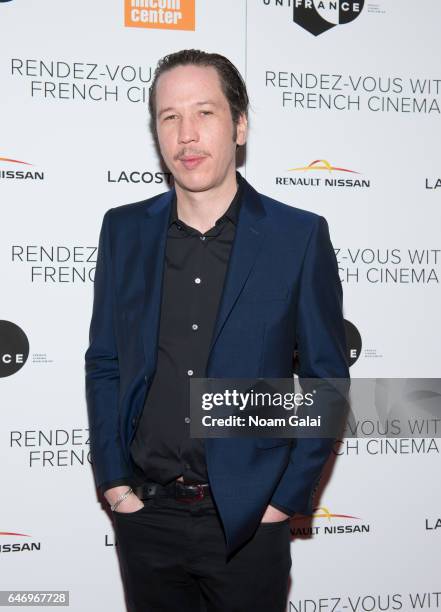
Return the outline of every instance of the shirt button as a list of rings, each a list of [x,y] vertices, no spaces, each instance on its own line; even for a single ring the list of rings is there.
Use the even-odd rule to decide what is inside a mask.
[[[191,419],[191,418],[187,416],[188,417],[184,417],[186,418],[184,419],[186,423],[190,423]]]
[[[191,369],[190,368],[187,372],[188,375],[191,376],[193,375],[194,371]]]
[[[200,284],[201,283],[201,279],[198,277],[197,276],[194,280],[194,281],[196,284]]]
[[[200,238],[203,242],[206,238],[206,236],[200,236]]]
[[[192,328],[193,330],[197,330],[198,329],[198,325],[196,324],[192,324]]]

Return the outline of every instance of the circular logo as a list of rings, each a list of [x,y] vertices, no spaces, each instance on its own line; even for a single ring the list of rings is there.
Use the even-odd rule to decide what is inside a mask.
[[[358,359],[361,353],[362,343],[361,335],[355,325],[346,319],[344,321],[346,340],[346,347],[348,366],[351,367]],[[299,355],[299,351],[296,349],[293,356],[293,372],[298,375],[300,366]]]
[[[297,0],[294,4],[294,22],[302,27],[314,35],[317,36],[337,25],[346,24],[357,18],[363,10],[364,0]]]
[[[347,353],[348,363],[349,367],[353,365],[358,359],[361,353],[362,341],[360,333],[354,324],[349,321],[345,319],[344,322],[345,326],[346,338]]]
[[[14,323],[4,320],[0,320],[0,377],[6,377],[14,374],[23,367],[26,362],[29,355],[29,342],[27,337],[23,330]]]

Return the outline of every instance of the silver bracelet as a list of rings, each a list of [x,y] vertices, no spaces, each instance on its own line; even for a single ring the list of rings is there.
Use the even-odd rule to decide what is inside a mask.
[[[119,496],[111,507],[112,512],[119,506],[121,502],[125,500],[133,491],[134,490],[130,487],[127,491],[123,493]]]

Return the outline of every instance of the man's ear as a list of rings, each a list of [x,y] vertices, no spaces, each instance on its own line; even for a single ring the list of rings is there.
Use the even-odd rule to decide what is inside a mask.
[[[248,127],[248,122],[246,116],[242,113],[239,117],[236,127],[236,141],[237,145],[243,145],[246,143]]]

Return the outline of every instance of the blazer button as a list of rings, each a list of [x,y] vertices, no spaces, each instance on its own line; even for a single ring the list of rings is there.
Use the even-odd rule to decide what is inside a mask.
[[[137,422],[137,417],[133,417],[132,420],[132,426],[135,427]]]

